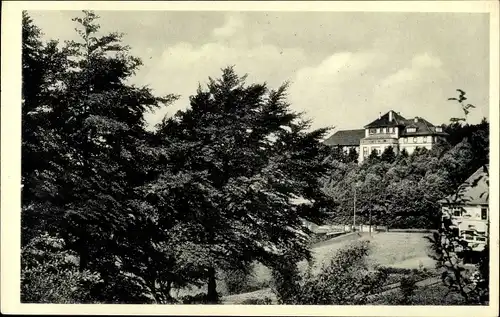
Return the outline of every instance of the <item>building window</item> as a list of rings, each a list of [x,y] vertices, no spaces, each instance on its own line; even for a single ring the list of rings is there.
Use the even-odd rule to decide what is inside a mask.
[[[436,127],[436,132],[442,132],[442,127]]]
[[[426,143],[427,142],[427,138],[425,135],[423,138],[423,142]]]
[[[416,128],[412,127],[411,128],[407,128],[407,132],[413,133],[411,132],[416,132]]]
[[[413,139],[413,143],[417,143],[417,137],[414,137]]]
[[[377,128],[376,131],[377,134],[381,133],[380,132],[380,128]]]
[[[481,220],[487,220],[487,208],[483,207],[482,209],[481,207]]]
[[[363,147],[363,155],[364,157],[368,156],[368,147]]]
[[[458,207],[455,207],[451,208],[451,209],[453,216],[458,217],[462,216],[462,208]]]
[[[408,138],[403,138],[404,143],[408,143]]]
[[[475,235],[474,231],[470,230],[465,230],[467,231],[463,231],[463,233],[465,240],[473,241],[474,239],[474,235]]]
[[[369,129],[369,134],[375,134],[376,133],[376,129]]]

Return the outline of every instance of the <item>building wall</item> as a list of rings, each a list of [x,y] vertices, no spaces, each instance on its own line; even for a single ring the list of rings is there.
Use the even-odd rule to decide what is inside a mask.
[[[368,157],[374,149],[378,151],[379,155],[383,153],[387,147],[392,147],[396,155],[399,151],[399,146],[397,138],[391,138],[390,135],[387,135],[387,138],[379,139],[363,139],[360,141],[360,145],[358,162],[362,161]]]
[[[343,145],[342,150],[345,154],[348,154],[351,149],[353,149],[357,152],[355,153],[359,153],[360,149],[360,147],[358,146],[344,146]]]
[[[399,148],[401,152],[404,148],[406,150],[408,154],[412,154],[417,147],[426,148],[430,150],[432,147],[436,142],[436,137],[432,136],[412,136],[406,137],[406,136],[398,139],[399,147]]]
[[[481,250],[486,243],[488,231],[489,207],[485,205],[463,205],[452,208],[447,206],[442,206],[443,217],[451,216],[452,223],[457,227],[461,236],[467,241],[471,243],[478,244],[477,250]],[[483,215],[482,209],[485,209],[485,219]],[[469,232],[473,232],[477,235],[470,235]]]

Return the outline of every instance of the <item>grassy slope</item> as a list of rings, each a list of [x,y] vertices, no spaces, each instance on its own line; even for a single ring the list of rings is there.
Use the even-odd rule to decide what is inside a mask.
[[[358,239],[369,239],[372,246],[372,250],[368,260],[373,264],[402,268],[419,268],[420,266],[432,269],[434,268],[434,262],[428,255],[430,251],[428,241],[424,238],[430,234],[427,233],[386,232],[382,233],[374,233],[372,237],[365,233],[361,234],[350,234],[327,241],[322,242],[313,247],[313,254],[315,262],[314,266],[316,270],[326,263],[335,253],[339,249]],[[269,289],[249,293],[227,296],[225,302],[230,303],[240,303],[246,299],[267,296],[272,298],[274,297]],[[256,280],[260,282],[270,281],[271,277],[270,270],[262,265],[257,265],[255,272]],[[300,263],[301,269],[306,269],[307,263]]]

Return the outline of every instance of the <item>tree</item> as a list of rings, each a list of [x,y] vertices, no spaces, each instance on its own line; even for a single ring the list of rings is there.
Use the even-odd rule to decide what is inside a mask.
[[[139,277],[125,274],[122,269],[139,265],[141,258],[129,256],[140,246],[130,234],[129,230],[147,229],[149,218],[142,194],[139,189],[149,178],[150,163],[156,158],[153,145],[153,135],[145,130],[144,113],[174,100],[176,96],[155,97],[148,88],[129,85],[127,81],[141,65],[141,60],[129,55],[129,48],[121,43],[121,34],[115,33],[99,36],[98,16],[91,11],[83,11],[83,16],[74,19],[78,26],[77,31],[81,41],[70,41],[60,50],[55,42],[50,42],[41,52],[37,40],[37,30],[29,19],[25,17],[25,44],[26,52],[23,56],[25,79],[23,83],[25,128],[26,136],[23,140],[23,167],[25,202],[30,204],[36,197],[50,204],[54,216],[49,213],[42,213],[40,208],[24,208],[31,211],[29,219],[38,219],[63,237],[66,247],[77,252],[80,272],[89,269],[99,272],[104,283],[94,293],[101,301],[131,301],[133,281]],[[33,162],[40,149],[46,154],[41,163]],[[47,143],[51,144],[48,151],[42,149]],[[31,228],[32,221],[23,228]]]
[[[394,162],[396,155],[392,146],[390,146],[385,149],[380,158],[383,161],[390,163]]]
[[[367,163],[368,162],[373,163],[377,162],[380,158],[379,154],[377,150],[373,149],[368,157]]]
[[[61,140],[62,136],[51,127],[50,111],[55,97],[61,90],[59,84],[62,76],[62,72],[66,67],[65,59],[67,54],[58,48],[56,40],[44,44],[41,40],[42,31],[33,22],[27,13],[23,11],[22,24],[22,159],[21,165],[22,197],[21,235],[22,245],[26,245],[30,240],[45,231],[54,231],[58,229],[57,221],[62,217],[62,212],[54,203],[54,199],[57,195],[58,187],[56,179],[61,170]]]
[[[269,266],[288,256],[298,259],[309,257],[308,238],[301,219],[320,221],[329,207],[329,200],[321,190],[320,178],[326,174],[328,148],[319,142],[327,129],[308,131],[308,123],[300,120],[300,114],[293,113],[285,99],[286,84],[277,90],[270,90],[263,84],[246,85],[244,77],[237,76],[233,67],[222,69],[221,79],[211,79],[205,90],[200,87],[195,95],[191,97],[191,108],[163,121],[159,128],[158,135],[163,136],[168,154],[164,164],[171,169],[151,185],[166,191],[151,191],[152,199],[162,201],[157,207],[164,212],[183,215],[183,221],[176,224],[167,219],[165,225],[178,227],[187,237],[179,244],[190,244],[193,256],[206,276],[208,301],[217,302],[215,273],[217,269],[242,266],[254,261],[259,261]],[[165,188],[181,180],[183,189],[172,193]],[[298,205],[292,201],[296,198],[302,198],[311,203]]]
[[[472,245],[456,230],[450,214],[443,213],[440,230],[429,240],[433,243],[433,247],[436,254],[437,266],[443,270],[442,277],[443,284],[447,286],[451,292],[455,292],[461,295],[467,304],[487,304],[489,300],[489,233],[487,232],[487,240],[484,249],[478,252],[474,250]],[[466,167],[474,166],[474,160],[483,163],[488,162],[489,144],[486,134],[474,133],[478,150],[474,151],[466,137],[455,147],[469,145],[469,155],[473,157],[472,163],[462,167],[455,176],[457,164],[449,164],[450,168],[449,173],[455,177],[450,178],[451,187],[455,189],[452,194],[446,198],[446,204],[460,208],[462,204],[467,202],[464,192],[468,189],[475,187],[481,183],[486,184],[485,188],[489,188],[489,170],[488,165],[483,165],[481,175],[470,183],[461,183],[464,178],[473,173]],[[463,109],[465,115],[464,122],[470,109],[475,107],[469,104],[464,106],[465,94],[462,90],[457,89],[460,94],[458,98],[449,98],[449,100],[456,100]],[[467,257],[476,262],[476,269],[473,273],[465,268],[463,260]],[[489,197],[488,191],[480,192],[480,197]],[[484,119],[480,125],[484,129],[488,126]],[[458,122],[452,128],[462,129]]]
[[[328,264],[324,266],[317,275],[300,274],[293,262],[287,261],[273,271],[273,291],[277,296],[278,302],[282,304],[305,305],[361,305],[366,304],[369,296],[378,292],[386,279],[386,275],[382,270],[370,271],[366,260],[369,250],[369,242],[365,240],[348,245],[337,251]]]
[[[353,162],[357,163],[358,158],[358,154],[355,148],[350,148],[348,153],[347,160],[348,164],[349,162]]]

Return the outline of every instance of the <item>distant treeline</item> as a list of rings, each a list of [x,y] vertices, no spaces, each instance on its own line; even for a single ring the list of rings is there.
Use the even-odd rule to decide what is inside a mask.
[[[464,181],[479,168],[489,162],[489,124],[485,118],[478,124],[472,124],[455,122],[442,126],[449,135],[446,141],[439,143],[431,150],[420,148],[410,155],[405,152],[396,155],[391,147],[379,156],[374,153],[361,165],[356,164],[355,156],[334,151],[331,157],[331,176],[324,181],[324,191],[336,201],[336,210],[331,214],[330,221],[336,223],[352,223],[354,203],[354,189],[356,185],[356,194],[357,222],[368,224],[370,209],[372,213],[372,223],[397,228],[436,228],[439,216],[439,200],[454,192],[459,184]]]

